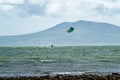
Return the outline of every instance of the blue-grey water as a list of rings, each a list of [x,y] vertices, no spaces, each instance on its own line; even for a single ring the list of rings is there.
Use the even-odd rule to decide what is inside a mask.
[[[31,75],[44,74],[48,74],[52,72],[109,72],[120,72],[120,46],[62,46],[64,47],[61,46],[57,47],[53,47],[55,48],[47,47],[0,47],[0,76],[9,75],[7,76],[14,75]]]

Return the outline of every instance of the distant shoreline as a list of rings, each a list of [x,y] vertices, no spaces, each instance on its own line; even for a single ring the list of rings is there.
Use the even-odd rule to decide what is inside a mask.
[[[116,46],[120,46],[120,44],[117,45],[117,44],[113,45],[52,45],[55,47],[92,47],[90,46],[95,47],[93,46],[98,47],[105,47]],[[39,46],[0,46],[1,47],[11,47],[15,48],[20,47],[44,47],[51,48],[51,45],[41,45]]]

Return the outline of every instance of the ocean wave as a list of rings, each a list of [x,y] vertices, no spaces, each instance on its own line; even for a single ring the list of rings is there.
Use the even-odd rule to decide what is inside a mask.
[[[81,75],[85,73],[86,72],[51,72],[50,74],[51,76],[60,75]]]
[[[46,63],[55,62],[57,61],[55,60],[40,60],[40,62]]]

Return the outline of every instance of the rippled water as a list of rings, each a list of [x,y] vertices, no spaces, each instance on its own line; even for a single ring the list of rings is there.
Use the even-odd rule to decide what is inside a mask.
[[[61,46],[57,47],[53,47],[55,48],[47,47],[0,47],[0,75],[9,74],[7,75],[16,74],[47,74],[53,72],[77,72],[75,71],[84,72],[120,72],[120,46],[65,46],[63,47]]]

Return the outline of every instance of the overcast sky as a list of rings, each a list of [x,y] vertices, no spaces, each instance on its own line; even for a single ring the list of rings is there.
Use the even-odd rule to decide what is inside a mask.
[[[74,22],[78,20],[85,20],[101,22],[105,22],[113,24],[118,25],[120,26],[120,0],[0,0],[0,36],[10,35],[14,35],[25,34],[40,31],[54,26],[59,23],[64,22]]]

